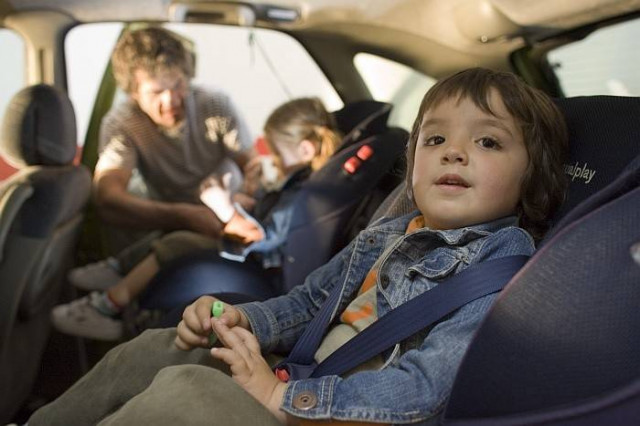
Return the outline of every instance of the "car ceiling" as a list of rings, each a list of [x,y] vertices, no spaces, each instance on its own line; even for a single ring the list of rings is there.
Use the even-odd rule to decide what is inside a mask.
[[[639,11],[640,0],[446,0],[268,0],[266,4],[298,10],[301,18],[291,23],[256,21],[255,26],[278,28],[292,34],[305,43],[339,40],[353,45],[355,49],[381,53],[436,76],[455,69],[476,64],[491,65],[494,57],[496,66],[505,66],[508,53],[530,41],[535,41],[565,30]],[[33,10],[52,10],[62,12],[78,22],[121,21],[147,20],[166,21],[175,17],[176,7],[206,8],[232,4],[261,5],[260,1],[160,0],[0,0],[0,20],[12,13]]]

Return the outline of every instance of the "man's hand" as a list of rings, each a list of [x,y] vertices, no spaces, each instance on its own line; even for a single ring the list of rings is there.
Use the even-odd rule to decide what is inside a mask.
[[[217,299],[210,296],[203,296],[187,307],[183,313],[183,318],[177,327],[177,335],[175,340],[175,344],[179,349],[186,350],[190,350],[196,347],[209,347],[209,340],[208,338],[212,331],[211,320],[212,315],[211,311],[213,304]],[[240,327],[246,330],[250,330],[250,325],[244,314],[231,305],[225,304],[223,314],[218,320],[230,327]]]
[[[241,327],[230,327],[218,318],[212,318],[211,321],[213,330],[225,347],[211,349],[211,356],[221,360],[230,366],[233,380],[273,413],[283,424],[287,424],[287,414],[279,409],[281,404],[287,385],[279,380],[275,375],[261,353],[258,341],[253,334]]]
[[[181,229],[190,230],[210,237],[217,238],[222,234],[223,229],[223,225],[215,214],[207,207],[203,205],[199,205],[183,203],[176,203],[171,206],[182,225],[176,229]]]

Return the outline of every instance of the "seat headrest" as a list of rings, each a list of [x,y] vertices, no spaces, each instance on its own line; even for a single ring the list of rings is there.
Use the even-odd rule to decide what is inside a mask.
[[[590,96],[583,96],[555,100],[565,116],[569,132],[570,151],[568,160],[565,164],[565,172],[570,180],[566,199],[554,220],[555,222],[575,206],[613,181],[640,152],[640,126],[637,121],[640,116],[640,97]]]
[[[13,97],[7,107],[2,127],[2,138],[0,142],[0,153],[8,163],[17,168],[34,165],[43,165],[47,166],[68,165],[73,161],[77,147],[75,114],[70,100],[64,92],[51,86],[43,84],[25,87]]]
[[[344,136],[340,150],[367,137],[385,132],[387,128],[387,122],[392,108],[392,104],[371,100],[363,100],[347,104],[341,109],[333,112],[337,127]]]

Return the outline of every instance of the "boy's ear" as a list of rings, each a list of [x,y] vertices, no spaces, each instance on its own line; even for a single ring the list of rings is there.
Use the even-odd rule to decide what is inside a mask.
[[[317,153],[316,147],[314,143],[306,139],[299,143],[297,150],[300,157],[303,162],[310,162],[316,157]]]

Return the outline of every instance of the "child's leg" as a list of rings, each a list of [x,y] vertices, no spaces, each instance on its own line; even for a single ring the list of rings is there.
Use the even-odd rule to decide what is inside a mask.
[[[183,365],[179,366],[167,367],[159,372],[149,387],[129,401],[120,409],[100,423],[101,426],[118,425],[143,425],[166,426],[180,425],[271,426],[282,426],[279,422],[266,408],[234,382],[229,376],[215,369],[197,365]]]
[[[214,248],[217,240],[188,231],[177,231],[166,235],[153,243],[153,250],[139,263],[117,284],[106,291],[109,297],[117,306],[122,307],[126,306],[146,289],[151,280],[159,271],[162,265],[181,257],[200,250]]]
[[[223,371],[228,371],[227,366],[213,359],[207,349],[197,349],[187,352],[177,349],[174,344],[175,329],[163,329],[161,330],[148,330],[136,338],[120,345],[108,352],[100,362],[75,384],[56,400],[35,412],[28,422],[30,426],[47,425],[66,425],[95,424],[119,408],[130,399],[144,390],[151,383],[158,371],[167,366],[185,364],[198,364],[218,368]]]
[[[108,296],[117,306],[122,307],[126,306],[147,288],[150,281],[158,273],[160,266],[154,253],[148,255],[114,286],[107,290]]]

